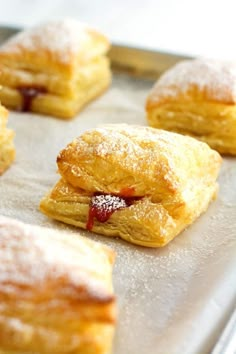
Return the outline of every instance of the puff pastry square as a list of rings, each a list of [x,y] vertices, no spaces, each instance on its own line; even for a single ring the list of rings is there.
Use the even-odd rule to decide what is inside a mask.
[[[102,234],[109,236],[118,236],[132,243],[150,247],[157,247],[164,246],[206,210],[210,201],[215,197],[217,188],[216,179],[219,171],[221,160],[220,155],[206,144],[189,137],[147,127],[115,124],[105,126],[86,132],[72,142],[58,155],[57,162],[61,178],[49,194],[44,197],[40,205],[41,211],[52,218]]]
[[[0,175],[10,166],[13,161],[15,157],[15,151],[13,139],[14,139],[14,132],[6,127],[8,116],[8,112],[0,103]]]
[[[207,143],[213,148],[217,150],[221,153],[236,155],[236,64],[231,62],[225,62],[213,60],[196,59],[184,61],[179,63],[162,75],[153,88],[147,99],[146,107],[149,124],[153,127],[159,128],[193,136]]]
[[[61,354],[65,353],[90,354],[106,354],[110,353],[115,316],[115,300],[112,288],[111,275],[114,255],[112,251],[104,246],[76,235],[67,234],[50,229],[24,224],[15,220],[0,216],[0,353],[30,354]]]
[[[111,78],[111,74],[109,66],[109,61],[106,55],[109,48],[109,40],[101,34],[81,23],[71,19],[65,19],[58,21],[53,21],[25,30],[11,38],[0,47],[0,68],[1,72],[0,81],[2,88],[0,92],[0,98],[5,105],[13,110],[30,111],[56,116],[64,119],[73,117],[82,107],[105,90],[109,85]]]

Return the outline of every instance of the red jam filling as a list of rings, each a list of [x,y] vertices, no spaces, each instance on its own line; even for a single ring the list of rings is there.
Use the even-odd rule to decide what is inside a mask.
[[[127,188],[123,188],[120,192],[119,195],[121,195],[123,197],[131,197],[133,196],[135,192],[135,188],[133,187],[125,187]]]
[[[30,110],[32,102],[33,99],[41,94],[46,92],[46,90],[44,88],[40,87],[18,87],[18,91],[19,91],[22,97],[22,106],[20,110],[23,112],[26,112]]]
[[[125,208],[131,205],[136,200],[140,198],[132,197],[123,197],[115,195],[105,194],[95,194],[91,199],[89,210],[88,220],[87,223],[86,228],[91,231],[94,225],[94,218],[96,218],[99,222],[103,223],[106,222],[115,211]]]

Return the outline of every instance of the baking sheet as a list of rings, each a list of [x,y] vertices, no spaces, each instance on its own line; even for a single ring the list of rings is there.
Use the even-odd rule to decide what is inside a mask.
[[[58,179],[55,160],[59,151],[76,136],[89,128],[93,128],[104,123],[113,123],[146,124],[144,109],[144,102],[153,82],[120,74],[115,74],[112,86],[108,92],[91,104],[72,121],[62,121],[55,118],[25,113],[10,112],[9,126],[15,130],[17,155],[15,163],[0,179],[0,213],[29,223],[67,230],[72,233],[79,233],[108,245],[116,251],[117,257],[114,272],[114,285],[118,300],[119,315],[114,345],[114,354],[180,354],[210,353],[219,335],[235,306],[236,294],[236,158],[225,158],[223,164],[219,180],[220,188],[218,199],[212,203],[207,212],[203,215],[189,228],[163,249],[148,249],[131,245],[123,241],[95,235],[48,219],[38,211],[39,201]]]
[[[214,344],[235,303],[236,265],[236,234],[236,159],[228,158],[224,160],[220,178],[220,190],[218,199],[212,203],[207,212],[194,224],[163,249],[149,249],[130,245],[126,242],[95,235],[82,231],[81,234],[107,244],[117,252],[117,258],[114,273],[114,283],[119,305],[119,317],[114,346],[114,354],[124,354],[207,353]],[[0,179],[0,214],[11,216],[30,223],[62,229],[66,229],[73,233],[81,232],[76,229],[48,219],[38,211],[39,201],[58,179],[55,160],[60,149],[85,130],[103,123],[115,123],[146,124],[143,107],[146,96],[153,82],[128,77],[124,75],[116,75],[111,88],[108,92],[89,106],[73,121],[62,121],[55,118],[23,113],[10,113],[9,126],[15,130],[17,155],[16,162]]]
[[[128,74],[140,77],[151,78],[155,80],[160,74],[181,60],[187,59],[191,58],[180,54],[171,53],[160,51],[156,51],[148,49],[142,48],[133,47],[113,42],[109,54],[109,56],[112,64],[112,68],[116,70],[128,73]]]

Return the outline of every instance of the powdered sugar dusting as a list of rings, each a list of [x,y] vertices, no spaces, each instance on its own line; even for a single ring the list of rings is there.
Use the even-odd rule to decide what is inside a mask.
[[[147,127],[137,126],[133,126],[125,124],[113,124],[100,127],[86,132],[75,140],[64,149],[59,157],[59,170],[65,179],[70,182],[70,174],[73,175],[73,179],[77,184],[76,186],[86,189],[85,187],[80,185],[81,181],[81,170],[86,172],[90,177],[90,185],[97,185],[95,189],[91,192],[98,191],[106,193],[118,194],[122,188],[128,187],[135,187],[135,196],[152,195],[160,196],[160,189],[170,190],[174,190],[179,186],[183,185],[186,177],[179,163],[179,155],[190,166],[192,163],[192,159],[196,159],[196,150],[203,154],[203,152],[213,156],[217,153],[210,150],[206,144],[200,142],[195,139],[170,132]],[[101,179],[101,171],[107,168],[103,173]],[[183,156],[183,150],[187,151]],[[106,164],[102,163],[106,160]],[[64,174],[64,170],[68,171]]]
[[[108,213],[112,212],[119,209],[127,207],[127,204],[125,200],[124,199],[117,196],[109,195],[100,195],[96,196],[93,196],[91,200],[91,206],[94,207],[99,210],[104,211]]]
[[[104,274],[110,274],[110,267],[109,252],[100,245],[84,239],[78,236],[69,235],[51,230],[25,224],[0,216],[0,290],[4,293],[12,293],[12,288],[22,286],[29,290],[33,287],[40,284],[43,290],[44,283],[54,283],[58,279],[64,279],[57,293],[61,294],[67,292],[69,296],[74,296],[78,299],[83,298],[84,294],[75,290],[71,291],[71,284],[75,287],[87,286],[87,291],[92,295],[103,298],[106,287],[106,280],[104,283]]]
[[[124,199],[117,196],[110,195],[106,195],[102,194],[103,195],[92,196],[89,211],[89,215],[86,227],[88,230],[92,230],[94,222],[94,216],[100,222],[106,222],[115,211],[123,208],[127,206],[129,206],[128,205]]]
[[[82,113],[79,119],[67,123],[56,120],[46,117],[39,119],[38,115],[11,113],[10,125],[17,131],[16,138],[18,157],[16,162],[0,179],[0,213],[29,222],[57,229],[63,229],[77,237],[78,233],[112,247],[117,254],[113,279],[119,305],[119,309],[114,348],[116,354],[132,353],[139,354],[187,353],[191,354],[203,352],[206,342],[213,347],[220,331],[225,324],[222,320],[229,314],[231,304],[235,303],[236,265],[236,243],[235,239],[236,221],[236,211],[234,195],[236,176],[236,160],[225,157],[220,182],[219,197],[201,217],[190,227],[162,249],[151,249],[135,246],[121,240],[94,234],[54,221],[44,216],[37,210],[39,201],[58,179],[55,164],[57,152],[76,136],[98,124],[120,123],[122,111],[127,124],[145,124],[142,105],[151,87],[151,83],[123,76],[115,75],[111,90]],[[53,131],[57,139],[45,139],[46,131]],[[35,159],[35,147],[37,143],[37,159]],[[109,143],[104,152],[109,153]],[[209,313],[204,313],[204,307]],[[218,301],[220,308],[216,307]]]
[[[149,99],[150,102],[157,103],[164,99],[173,97],[174,98],[181,93],[185,93],[192,88],[197,88],[200,92],[204,92],[208,99],[217,101],[231,103],[236,103],[236,64],[233,62],[229,62],[207,59],[197,59],[193,60],[182,61],[162,75],[155,85],[151,92]]]
[[[23,31],[18,34],[1,46],[0,51],[5,52],[3,51],[10,52],[8,51],[16,52],[21,50],[22,48],[32,52],[37,52],[41,49],[57,55],[62,62],[67,62],[70,58],[71,53],[76,53],[80,50],[84,43],[90,39],[88,28],[85,24],[71,19],[63,19],[65,20],[52,21]]]
[[[192,144],[200,144],[196,140],[189,137],[184,136],[171,132],[150,128],[152,127],[133,126],[125,124],[111,124],[102,126],[93,130],[100,135],[99,143],[95,145],[95,150],[99,155],[104,156],[114,153],[122,155],[127,155],[127,158],[131,153],[140,158],[145,152],[145,159],[149,159],[151,161],[160,154],[164,153],[171,146],[176,148],[181,144],[187,143],[191,140]]]

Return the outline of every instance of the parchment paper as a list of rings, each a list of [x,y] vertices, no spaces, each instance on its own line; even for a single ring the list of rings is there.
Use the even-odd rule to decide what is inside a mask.
[[[15,130],[17,155],[15,163],[0,179],[0,214],[17,218],[26,222],[61,229],[66,229],[73,233],[79,233],[108,245],[116,251],[117,256],[114,274],[114,284],[118,300],[119,316],[114,346],[114,354],[168,354],[209,353],[235,304],[236,294],[236,158],[225,158],[219,179],[220,187],[218,199],[212,203],[208,210],[189,228],[163,249],[149,249],[131,245],[123,241],[96,235],[50,220],[38,211],[38,204],[43,195],[51,188],[58,178],[56,171],[56,157],[60,149],[85,130],[103,123],[118,123],[145,124],[144,103],[152,82],[116,75],[111,89],[104,95],[86,108],[75,120],[67,122],[55,118],[23,113],[10,113],[9,126]]]

